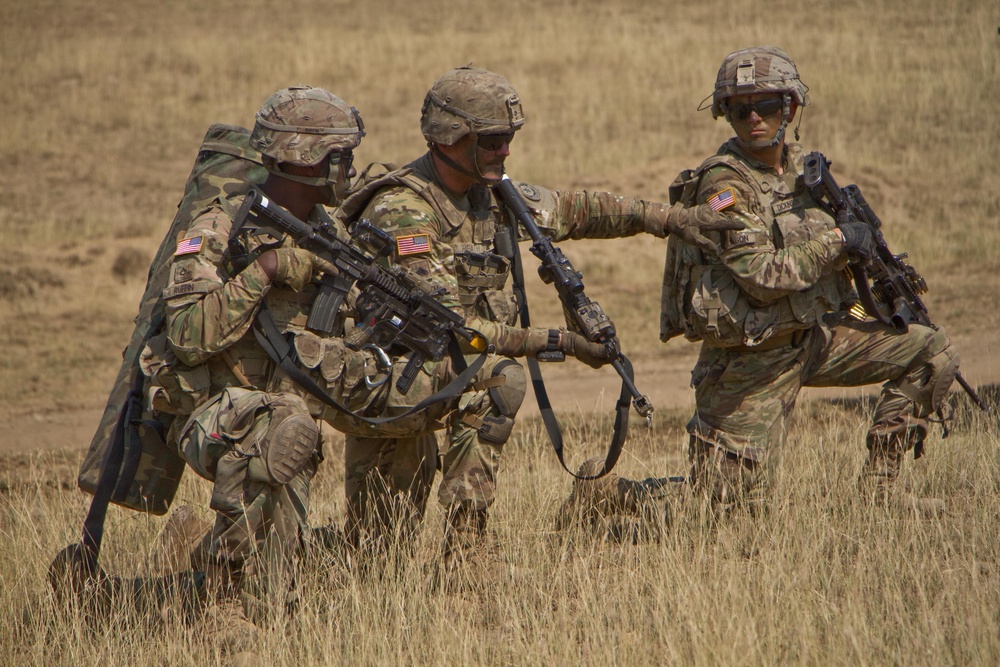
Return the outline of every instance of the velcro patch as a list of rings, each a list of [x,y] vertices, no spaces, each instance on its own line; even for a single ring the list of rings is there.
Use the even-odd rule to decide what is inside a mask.
[[[724,238],[724,245],[725,249],[729,250],[740,247],[757,245],[761,236],[767,236],[766,233],[752,230],[728,230]]]
[[[180,241],[177,245],[175,256],[199,253],[203,244],[203,236],[195,236]]]
[[[736,201],[735,192],[731,186],[709,197],[706,203],[710,206],[713,211],[721,211],[735,205]]]
[[[396,237],[397,253],[400,256],[412,255],[430,252],[430,247],[429,236],[426,234],[414,234],[416,235],[400,236]]]

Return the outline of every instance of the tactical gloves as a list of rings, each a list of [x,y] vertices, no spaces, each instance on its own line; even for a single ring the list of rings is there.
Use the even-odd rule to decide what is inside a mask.
[[[875,245],[870,227],[865,223],[856,220],[844,210],[837,214],[837,225],[844,237],[845,251],[864,260],[871,259],[875,253]]]
[[[705,204],[688,207],[678,204],[669,207],[664,204],[647,203],[647,221],[646,230],[658,236],[675,235],[683,242],[715,254],[719,253],[719,246],[703,234],[708,231],[723,231],[744,229],[743,223],[728,218],[712,209],[709,205]]]
[[[559,349],[569,356],[573,356],[589,366],[596,369],[613,361],[616,355],[610,346],[600,343],[592,342],[582,335],[573,332],[562,331]]]
[[[281,247],[268,252],[273,252],[276,260],[276,268],[271,281],[283,284],[296,291],[300,291],[311,282],[316,274],[321,272],[330,275],[337,275],[337,271],[334,266],[310,252],[300,248],[290,247]]]

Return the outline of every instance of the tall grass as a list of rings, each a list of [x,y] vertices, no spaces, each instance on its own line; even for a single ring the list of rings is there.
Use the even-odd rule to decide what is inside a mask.
[[[693,498],[675,505],[671,527],[660,543],[616,544],[574,530],[560,535],[551,529],[556,507],[569,490],[569,480],[554,466],[537,421],[525,424],[511,444],[490,528],[499,546],[487,588],[450,594],[432,586],[443,516],[433,507],[412,558],[381,578],[349,571],[325,559],[307,562],[301,580],[299,613],[261,631],[257,651],[276,664],[677,664],[994,664],[1000,655],[997,630],[1000,580],[995,522],[1000,468],[997,425],[962,407],[960,429],[918,463],[907,462],[902,482],[916,492],[947,498],[950,512],[939,520],[922,520],[903,513],[873,511],[856,501],[855,480],[863,457],[864,405],[811,402],[791,430],[770,514],[754,522],[737,519],[712,527]],[[0,508],[0,571],[5,585],[0,590],[0,653],[9,664],[213,664],[221,658],[199,628],[118,614],[99,625],[55,602],[45,582],[45,566],[57,547],[75,540],[84,498],[60,488],[75,461],[49,454],[10,476]],[[104,565],[123,575],[145,575],[159,521],[115,510],[109,528]],[[677,448],[684,415],[673,412],[648,436],[635,439],[621,471],[637,478],[653,472],[683,472]],[[566,424],[574,458],[597,452],[604,443],[600,421],[581,412]],[[314,515],[340,512],[339,488],[334,484],[317,484]],[[178,501],[204,507],[206,484],[187,478]]]

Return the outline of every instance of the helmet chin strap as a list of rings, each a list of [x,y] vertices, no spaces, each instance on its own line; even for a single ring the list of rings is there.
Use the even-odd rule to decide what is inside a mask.
[[[340,188],[340,167],[331,164],[327,177],[312,177],[290,174],[281,170],[279,165],[271,160],[264,160],[264,167],[270,174],[294,182],[323,189],[329,206],[334,207],[338,206],[344,198],[342,190],[346,190],[346,182]]]
[[[763,150],[775,147],[783,141],[790,117],[791,113],[791,95],[786,92],[783,96],[782,120],[781,124],[774,137],[770,140],[760,139],[762,140],[745,141],[737,135],[737,142],[746,149],[755,150]],[[732,119],[727,105],[723,105],[723,110],[726,118],[732,126]],[[796,141],[798,138],[798,130],[796,127]]]
[[[472,134],[473,139],[470,143],[470,160],[474,166],[474,171],[462,166],[439,149],[438,144],[432,143],[429,144],[430,150],[443,162],[460,173],[471,178],[481,185],[490,186],[498,184],[503,178],[491,178],[487,177],[483,174],[478,162],[478,154],[476,150],[476,135]]]
[[[760,139],[762,140],[745,141],[737,135],[737,142],[745,148],[753,150],[762,150],[771,148],[780,144],[784,137],[787,125],[787,121],[783,120],[781,125],[774,137],[770,140]]]

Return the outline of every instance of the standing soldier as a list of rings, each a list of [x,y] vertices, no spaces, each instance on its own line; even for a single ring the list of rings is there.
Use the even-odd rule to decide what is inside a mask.
[[[800,107],[808,104],[807,90],[789,56],[778,48],[762,46],[729,53],[718,72],[711,107],[713,118],[725,117],[736,134],[694,172],[682,174],[675,186],[683,186],[682,201],[708,205],[746,228],[718,235],[720,252],[670,242],[664,281],[662,340],[680,334],[703,343],[692,377],[697,408],[688,425],[692,482],[721,510],[739,504],[761,507],[767,461],[784,436],[784,425],[802,386],[855,386],[884,382],[865,441],[869,452],[858,482],[864,499],[882,504],[891,502],[926,511],[940,510],[940,501],[918,500],[894,487],[904,454],[924,442],[929,417],[940,405],[958,371],[959,358],[944,330],[913,324],[903,335],[874,320],[853,318],[849,308],[858,301],[846,269],[851,255],[870,256],[874,246],[866,224],[847,218],[836,221],[815,203],[803,182],[803,148],[786,140],[786,129]]]
[[[349,434],[346,444],[346,490],[349,509],[347,535],[355,543],[384,534],[393,519],[390,512],[403,510],[411,523],[422,517],[437,466],[444,472],[438,496],[447,513],[444,564],[447,570],[466,561],[482,541],[489,507],[494,500],[497,466],[525,393],[524,371],[513,358],[559,350],[595,367],[612,361],[608,348],[567,330],[515,327],[518,311],[510,280],[514,222],[488,187],[500,182],[511,144],[525,120],[519,96],[506,78],[482,69],[463,67],[447,72],[432,85],[422,105],[421,129],[430,149],[422,157],[353,195],[341,209],[346,218],[364,217],[396,237],[393,260],[441,289],[443,302],[466,317],[469,326],[483,333],[498,353],[489,376],[468,389],[448,419],[446,445],[440,453],[433,433],[400,434],[374,430]],[[557,240],[569,238],[617,238],[645,232],[661,237],[675,233],[687,242],[710,250],[715,248],[698,230],[736,229],[740,225],[721,221],[708,206],[685,209],[606,193],[556,192],[521,183],[518,187],[541,226]]]

